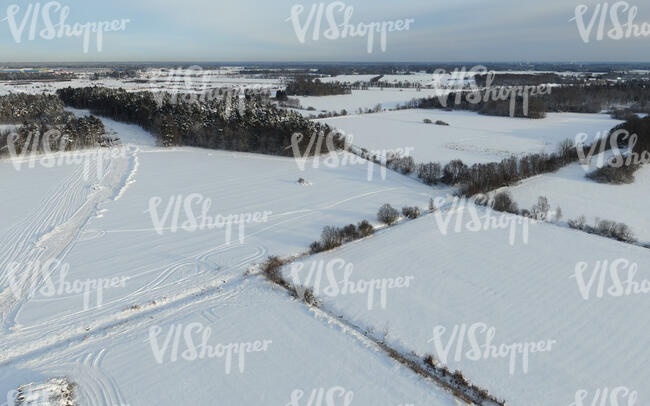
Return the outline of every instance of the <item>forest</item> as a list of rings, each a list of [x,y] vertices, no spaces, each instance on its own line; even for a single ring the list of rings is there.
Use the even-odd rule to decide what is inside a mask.
[[[122,89],[110,89],[99,87],[73,88],[58,89],[57,94],[66,104],[76,108],[89,109],[95,114],[130,123],[137,124],[157,137],[162,146],[180,145],[288,156],[292,154],[291,142],[293,133],[302,133],[299,149],[311,153],[323,153],[328,146],[323,145],[321,151],[307,151],[310,140],[322,133],[326,136],[332,132],[329,126],[307,120],[295,112],[278,109],[272,104],[266,102],[262,99],[250,95],[243,97],[237,94],[225,94],[220,98],[212,98],[188,102],[179,95],[173,96],[166,93],[161,101],[149,92],[128,92]],[[339,135],[333,135],[334,146],[338,149],[344,147],[344,140]]]

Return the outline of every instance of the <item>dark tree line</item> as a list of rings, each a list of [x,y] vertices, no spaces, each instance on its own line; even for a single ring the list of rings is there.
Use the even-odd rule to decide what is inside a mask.
[[[10,153],[9,142],[13,145],[13,151],[18,154],[38,153],[60,151],[67,151],[84,148],[97,147],[109,147],[118,140],[105,135],[105,129],[101,120],[93,116],[78,118],[68,115],[65,123],[57,124],[52,124],[41,121],[26,122],[14,131],[7,130],[0,133],[0,155],[6,155]]]
[[[61,100],[55,95],[34,95],[19,93],[0,96],[0,123],[7,124],[20,124],[26,121],[38,121],[48,123],[62,123],[66,121],[71,114],[65,111],[65,106]]]
[[[58,89],[58,94],[65,103],[74,107],[89,109],[96,114],[106,116],[116,120],[137,124],[157,137],[164,146],[181,145],[288,156],[292,154],[292,135],[297,132],[303,135],[298,142],[301,153],[309,155],[327,152],[327,144],[322,142],[321,151],[306,150],[312,138],[322,134],[326,136],[331,134],[336,148],[342,148],[344,143],[342,138],[332,132],[329,126],[309,121],[295,112],[279,109],[254,97],[241,98],[237,95],[226,94],[221,98],[188,102],[178,95],[175,99],[167,93],[161,101],[149,92],[128,92],[122,89],[109,89],[100,87],[72,88]]]
[[[495,100],[490,97],[485,102],[485,90],[480,92],[480,99],[475,91],[467,90],[468,91],[452,92],[445,96],[431,97],[416,99],[404,105],[404,108],[439,109],[475,111],[480,114],[496,116],[510,116],[511,106],[511,100],[509,96],[506,100]],[[514,98],[514,107],[513,116],[515,117],[536,119],[545,117],[546,113],[545,107],[541,100],[535,97],[529,97],[527,103],[528,109],[527,114],[524,114],[524,97],[516,95]]]
[[[326,83],[322,82],[318,79],[314,79],[306,76],[297,76],[295,79],[288,83],[286,90],[286,94],[292,96],[318,96],[335,95],[350,94],[351,90],[350,86],[337,82]]]
[[[523,115],[523,96],[516,95],[514,117],[542,118],[549,112],[597,113],[609,109],[614,110],[618,117],[629,118],[629,111],[644,112],[650,112],[650,87],[647,82],[639,81],[628,81],[621,83],[599,84],[565,85],[553,87],[549,93],[530,96],[528,100],[528,115]],[[508,116],[510,112],[510,100],[496,100],[492,97],[483,97],[478,102],[478,97],[472,98],[473,90],[463,90],[444,96],[415,99],[403,106],[403,108],[429,108],[463,110],[475,111],[481,114],[501,116]],[[485,96],[486,90],[481,90],[480,95]],[[494,86],[493,91],[498,90],[499,86]],[[478,103],[471,103],[475,99]],[[626,106],[622,110],[619,106]]]

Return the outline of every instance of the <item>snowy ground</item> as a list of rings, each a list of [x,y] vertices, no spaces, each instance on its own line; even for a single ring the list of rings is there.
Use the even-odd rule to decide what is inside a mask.
[[[617,185],[596,183],[585,177],[595,166],[586,171],[581,164],[574,164],[561,169],[556,173],[545,174],[523,181],[519,185],[508,188],[520,208],[528,208],[537,202],[538,196],[546,196],[554,209],[558,205],[562,210],[565,220],[574,219],[584,214],[589,225],[593,225],[597,218],[622,222],[630,226],[637,239],[645,243],[650,242],[650,219],[647,215],[648,204],[645,197],[650,189],[650,165],[644,165],[635,174],[635,182],[631,184]]]
[[[64,375],[76,384],[80,404],[206,404],[218,396],[226,404],[288,404],[294,391],[303,390],[307,399],[313,387],[351,392],[358,404],[456,404],[451,394],[405,369],[362,338],[338,326],[336,321],[317,315],[254,275],[246,278],[244,272],[270,254],[289,255],[304,251],[326,225],[342,225],[374,218],[377,208],[386,201],[399,205],[424,205],[436,192],[408,178],[386,171],[384,179],[376,165],[327,166],[322,161],[316,169],[312,158],[301,172],[294,159],[191,148],[164,149],[156,147],[153,138],[137,127],[104,119],[105,126],[124,141],[124,154],[89,163],[89,178],[84,177],[83,165],[44,167],[38,159],[30,169],[28,157],[2,161],[2,190],[11,190],[0,225],[0,300],[3,315],[0,345],[0,393],[8,393],[22,385]],[[226,358],[157,363],[149,335],[152,327],[161,326],[165,332],[157,339],[162,347],[167,330],[192,324],[212,329],[210,345],[271,340],[268,350],[246,354],[244,373],[235,354],[230,373],[225,372]],[[173,218],[157,229],[149,207],[152,198],[162,198],[157,215],[162,217],[170,199],[179,196],[211,201],[209,216],[269,212],[266,221],[247,223],[243,232],[235,224],[229,245],[225,228],[172,231]],[[107,288],[47,293],[48,283],[58,287],[91,280],[121,281]],[[53,269],[27,268],[23,265],[55,258],[60,266]],[[298,177],[306,178],[310,185],[298,185]],[[190,218],[182,211],[179,224]],[[190,210],[200,211],[199,201]],[[368,179],[369,166],[375,175]]]
[[[509,244],[509,229],[491,229],[484,231],[471,231],[463,227],[455,233],[456,214],[452,215],[447,233],[441,233],[433,214],[380,233],[372,238],[303,260],[285,268],[285,275],[290,278],[294,269],[301,283],[312,288],[325,307],[353,323],[387,336],[389,342],[406,352],[415,351],[418,355],[431,354],[442,361],[445,349],[449,350],[446,363],[452,371],[460,368],[468,379],[513,405],[570,405],[577,390],[586,389],[592,394],[596,389],[621,385],[639,391],[639,404],[647,404],[650,395],[647,391],[648,373],[646,358],[650,320],[647,316],[647,294],[597,296],[597,283],[588,290],[588,300],[583,297],[574,271],[578,263],[586,261],[585,284],[589,281],[597,261],[623,259],[639,265],[636,281],[647,280],[650,250],[548,224],[530,224],[528,244],[524,242],[522,226],[517,225],[514,245]],[[493,345],[553,341],[547,351],[529,353],[527,363],[519,353],[511,366],[509,357],[473,360],[471,335],[477,338],[476,345],[485,345],[487,331],[480,329],[494,327]],[[348,281],[359,288],[359,281],[388,281],[394,287],[386,289],[386,300],[382,306],[380,290],[358,292],[345,291],[345,271],[350,273]],[[474,325],[480,328],[470,334],[454,332],[454,327],[464,325],[468,328]],[[397,278],[410,279],[408,287],[398,288]],[[446,332],[434,340],[434,329],[438,326],[445,328]],[[618,270],[621,279],[626,279],[626,267]],[[607,276],[604,287],[609,288],[615,284]],[[472,218],[466,213],[463,224]],[[310,282],[308,275],[313,268],[314,273]]]
[[[567,139],[574,140],[577,134],[585,133],[592,137],[598,132],[605,133],[621,122],[603,114],[549,113],[545,119],[532,119],[486,116],[471,112],[435,110],[403,110],[346,117],[339,117],[319,120],[341,130],[353,137],[353,144],[371,150],[392,150],[409,147],[413,148],[411,156],[418,162],[438,161],[444,164],[453,159],[460,159],[467,164],[491,162],[499,161],[513,154],[517,155],[544,152],[555,152],[559,143]],[[450,125],[446,126],[422,123],[425,118],[435,122],[440,119]]]
[[[79,405],[211,404],[317,406],[319,400],[310,397],[322,388],[323,405],[463,405],[450,392],[408,370],[349,325],[368,332],[404,354],[433,354],[440,362],[449,343],[448,368],[460,370],[469,380],[514,406],[571,405],[577,392],[622,386],[639,392],[638,404],[648,404],[647,331],[647,294],[619,294],[617,275],[639,281],[648,279],[649,250],[549,224],[507,224],[514,228],[471,231],[464,227],[471,218],[446,205],[441,213],[406,222],[335,250],[302,259],[284,270],[287,276],[300,265],[299,282],[313,288],[324,310],[311,309],[253,271],[269,255],[288,257],[303,253],[327,225],[341,226],[366,219],[374,223],[380,205],[427,207],[430,198],[448,196],[452,189],[429,186],[342,153],[307,160],[195,148],[160,148],[152,136],[138,127],[103,118],[108,133],[120,138],[122,145],[114,150],[89,150],[0,160],[0,393],[0,404],[12,404],[16,389],[27,384],[41,393],[67,391],[66,382],[73,382]],[[462,159],[466,163],[497,161],[512,154],[554,151],[559,142],[583,132],[593,136],[620,123],[606,115],[552,114],[542,120],[481,116],[475,113],[432,110],[407,110],[321,120],[354,136],[353,144],[373,150],[414,148],[411,153],[417,161]],[[583,168],[573,164],[555,173],[529,179],[509,189],[521,207],[528,208],[540,194],[548,197],[552,207],[561,206],[565,220],[582,214],[627,222],[640,238],[650,242],[644,199],[650,177],[647,166],[637,172],[635,184],[622,186],[601,185],[585,180]],[[525,363],[520,353],[511,366],[506,357],[471,360],[471,339],[457,346],[453,327],[494,327],[494,345],[552,341],[550,350],[530,353]],[[395,105],[427,94],[427,90],[374,89],[341,96],[301,98],[302,105],[329,111]],[[347,268],[349,281],[362,289],[365,281],[386,281],[386,293],[350,292],[333,294],[328,277],[340,282]],[[598,261],[620,259],[639,265],[594,274]],[[249,352],[228,352],[229,343],[243,344]],[[424,118],[446,121],[449,127],[421,123]],[[447,328],[438,343],[433,339],[435,326]],[[41,92],[41,84],[21,87],[18,91]],[[224,218],[237,215],[243,223],[224,225]],[[257,86],[243,78],[233,78],[237,86]],[[194,353],[191,344],[198,346],[204,333],[206,345]],[[319,278],[306,279],[313,264]],[[576,276],[576,267],[585,262],[586,272]],[[17,88],[0,84],[0,94]],[[229,71],[215,76],[226,84]],[[88,112],[71,109],[78,117]],[[50,260],[55,267],[40,266]]]

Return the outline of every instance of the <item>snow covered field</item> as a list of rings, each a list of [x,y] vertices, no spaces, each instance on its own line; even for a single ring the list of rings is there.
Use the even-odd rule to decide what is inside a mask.
[[[465,111],[421,110],[406,110],[324,119],[320,120],[353,136],[353,144],[371,150],[392,150],[409,147],[413,148],[411,156],[418,162],[438,161],[444,163],[454,159],[460,159],[467,164],[491,162],[499,161],[513,154],[517,155],[544,152],[555,152],[558,144],[567,139],[574,140],[577,134],[586,133],[593,137],[598,132],[605,133],[621,122],[603,114],[549,113],[545,119],[530,119],[487,116]],[[435,122],[440,119],[450,125],[446,126],[422,123],[425,118]]]
[[[454,188],[427,185],[344,152],[300,161],[292,158],[186,147],[163,148],[141,127],[102,118],[108,134],[119,138],[122,145],[111,150],[90,150],[0,159],[0,406],[11,405],[18,388],[65,393],[72,382],[78,405],[174,405],[184,404],[348,406],[466,405],[451,392],[400,363],[361,330],[404,356],[428,354],[512,406],[571,405],[580,389],[592,394],[605,387],[623,386],[639,392],[638,405],[649,401],[647,293],[624,289],[649,278],[650,250],[550,224],[532,224],[516,216],[504,216],[506,228],[473,231],[465,225],[473,219],[447,204],[440,212],[378,229],[376,234],[322,254],[301,256],[326,226],[343,226],[366,219],[378,227],[377,210],[382,205],[428,207],[430,198],[450,197]],[[553,113],[540,120],[485,116],[463,111],[407,110],[356,115],[357,108],[392,108],[411,99],[436,95],[437,89],[371,89],[340,96],[300,97],[304,115],[346,109],[350,115],[320,120],[353,136],[352,144],[372,150],[410,150],[416,162],[462,160],[467,164],[498,161],[511,155],[556,151],[557,144],[582,132],[594,137],[621,123],[604,114]],[[509,189],[520,208],[530,208],[540,195],[547,196],[552,207],[561,206],[565,220],[585,214],[590,224],[597,217],[628,223],[641,241],[650,242],[650,222],[645,214],[650,168],[640,169],[632,185],[600,185],[584,178],[585,171],[576,163],[553,173],[530,178]],[[289,281],[312,288],[322,308],[310,307],[265,279],[257,267],[270,256],[299,258],[282,270]],[[280,81],[237,77],[228,69],[209,74],[211,86],[276,87]],[[98,84],[85,78],[67,82],[0,85],[0,93],[53,91],[59,87]],[[145,84],[107,79],[101,85],[139,90],[175,87],[157,76]],[[502,345],[512,353],[474,360],[482,347]],[[431,74],[387,75],[381,80],[393,82],[410,78],[424,82]],[[423,124],[424,119],[442,120],[450,126]],[[80,117],[86,110],[68,109]],[[514,351],[529,348],[527,357]]]
[[[636,237],[639,241],[646,243],[650,242],[650,219],[647,215],[648,204],[645,197],[650,190],[650,166],[644,165],[635,174],[635,182],[631,184],[617,185],[597,183],[585,177],[594,167],[586,171],[580,164],[574,164],[561,169],[556,173],[545,174],[523,181],[519,185],[508,188],[516,202],[523,208],[528,208],[537,202],[538,196],[546,196],[553,209],[557,206],[561,207],[565,220],[574,219],[584,215],[589,225],[593,225],[597,218],[622,222],[630,226]]]
[[[295,270],[301,283],[314,289],[314,293],[333,314],[386,336],[388,341],[406,353],[412,351],[421,356],[431,354],[438,360],[448,365],[450,370],[460,369],[468,379],[513,405],[572,405],[576,391],[583,389],[593,393],[598,388],[624,385],[639,392],[639,404],[646,404],[650,396],[646,389],[649,376],[645,356],[650,320],[647,316],[647,294],[610,295],[607,290],[602,298],[598,298],[598,282],[584,288],[588,299],[584,299],[579,283],[588,283],[599,261],[623,258],[639,267],[634,281],[647,280],[650,250],[548,224],[530,224],[528,243],[524,243],[520,225],[513,245],[509,244],[509,229],[470,230],[463,228],[455,233],[456,213],[451,214],[449,230],[442,234],[433,214],[382,232],[372,238],[302,260],[284,268],[287,278]],[[489,329],[493,329],[492,346],[545,342],[544,351],[528,352],[528,359],[521,353],[516,354],[511,364],[510,355],[484,358]],[[368,287],[358,293],[345,285],[351,283],[359,288],[359,281],[389,282],[383,306],[379,288],[370,297]],[[575,267],[582,262],[587,263],[587,271],[576,278]],[[411,279],[407,287],[397,288],[397,278]],[[620,266],[618,272],[622,280],[626,279],[628,267]],[[613,289],[614,284],[607,276],[604,280],[604,289]],[[308,278],[310,270],[315,271],[310,282]],[[446,211],[439,219],[448,219]],[[463,223],[472,219],[466,214]]]
[[[9,393],[22,385],[64,375],[77,384],[80,404],[179,404],[181,400],[204,405],[217,396],[227,404],[287,404],[294,392],[336,388],[351,392],[359,404],[418,404],[455,405],[452,395],[402,367],[361,337],[341,329],[334,320],[318,317],[255,275],[246,279],[243,273],[270,254],[290,255],[304,251],[326,225],[342,225],[373,218],[382,203],[423,206],[434,193],[424,185],[388,171],[383,178],[378,167],[373,164],[315,168],[312,158],[301,172],[294,159],[191,148],[163,149],[155,146],[153,138],[135,126],[103,119],[107,129],[121,138],[127,150],[123,155],[102,161],[103,174],[94,178],[98,164],[91,161],[89,179],[83,178],[83,165],[41,166],[14,168],[15,159],[2,161],[1,190],[12,191],[3,202],[4,215],[0,224],[2,329],[0,344],[0,393]],[[198,323],[213,330],[214,344],[270,339],[269,351],[247,354],[245,372],[241,372],[235,355],[231,374],[225,372],[224,363],[209,359],[157,363],[149,337],[151,327],[173,328]],[[177,197],[193,196],[197,216],[204,201],[210,200],[209,216],[267,212],[266,221],[246,223],[243,230],[234,225],[229,245],[225,228],[174,229],[173,218],[157,225],[151,212],[151,200],[160,197],[162,204],[155,214],[161,219],[165,209]],[[87,281],[121,281],[103,289],[50,291],[39,289],[52,283],[56,287]],[[44,262],[54,258],[60,266],[48,275],[48,269],[20,267],[35,261]],[[297,178],[304,177],[310,185],[298,185]],[[182,211],[180,222],[189,220]],[[368,179],[369,167],[375,175]],[[19,284],[25,275],[27,285]]]

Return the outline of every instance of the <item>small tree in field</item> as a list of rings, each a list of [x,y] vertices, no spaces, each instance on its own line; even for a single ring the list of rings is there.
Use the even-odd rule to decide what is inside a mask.
[[[396,222],[399,216],[399,212],[395,209],[389,204],[384,204],[379,210],[377,216],[378,220],[390,226]]]

